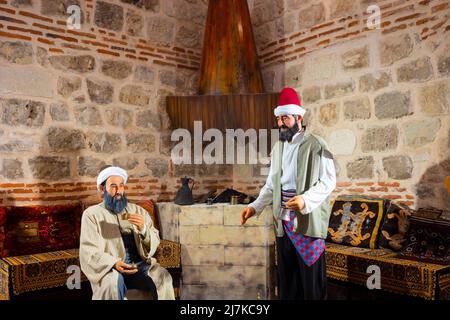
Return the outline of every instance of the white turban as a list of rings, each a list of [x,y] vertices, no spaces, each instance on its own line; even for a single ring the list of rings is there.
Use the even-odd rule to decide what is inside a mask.
[[[298,105],[290,104],[289,105],[277,106],[278,107],[274,109],[274,115],[276,116],[289,115],[301,115],[302,117],[303,118],[307,110]]]
[[[105,181],[111,176],[119,176],[123,178],[123,182],[125,186],[128,176],[126,171],[122,168],[118,167],[111,166],[111,167],[106,168],[100,172],[97,178],[97,188],[100,192],[100,185]]]

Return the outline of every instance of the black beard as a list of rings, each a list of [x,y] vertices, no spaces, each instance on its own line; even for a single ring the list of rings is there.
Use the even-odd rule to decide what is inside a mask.
[[[299,127],[297,122],[295,122],[294,126],[290,128],[289,127],[287,131],[281,131],[281,128],[288,128],[284,125],[282,125],[282,126],[279,130],[279,140],[283,142],[286,141],[291,142],[294,135],[298,132],[299,132]]]

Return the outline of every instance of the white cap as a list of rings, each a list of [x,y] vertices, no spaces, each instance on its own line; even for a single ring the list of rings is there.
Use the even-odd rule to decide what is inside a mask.
[[[276,106],[278,107],[274,109],[274,112],[275,116],[290,115],[301,115],[303,119],[305,112],[306,114],[306,109],[305,109],[300,106],[292,104],[288,104],[290,105]]]
[[[126,184],[128,176],[126,171],[122,168],[118,167],[111,166],[111,167],[106,168],[100,172],[97,178],[97,188],[100,192],[100,185],[105,181],[111,176],[119,176],[123,178],[123,183]]]

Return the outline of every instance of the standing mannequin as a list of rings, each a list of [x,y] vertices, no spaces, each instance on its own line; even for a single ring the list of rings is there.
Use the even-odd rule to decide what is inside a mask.
[[[241,224],[245,224],[246,220],[254,215],[258,216],[268,204],[273,204],[274,225],[276,233],[278,272],[278,280],[280,295],[280,299],[322,300],[327,298],[327,290],[325,254],[325,241],[331,209],[329,202],[329,195],[334,190],[336,183],[336,175],[332,155],[323,139],[311,133],[302,126],[302,120],[306,111],[302,106],[295,90],[291,88],[284,88],[280,94],[278,106],[274,111],[280,131],[280,140],[275,145],[272,151],[270,168],[268,177],[257,199],[241,212]]]

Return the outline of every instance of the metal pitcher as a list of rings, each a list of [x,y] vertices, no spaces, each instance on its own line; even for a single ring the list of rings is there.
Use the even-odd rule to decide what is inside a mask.
[[[181,182],[182,186],[181,187],[177,192],[175,199],[175,204],[182,205],[190,205],[194,203],[194,201],[192,191],[195,183],[194,180],[185,176],[184,178],[181,178]],[[189,184],[192,180],[192,185],[193,186],[189,187]]]

